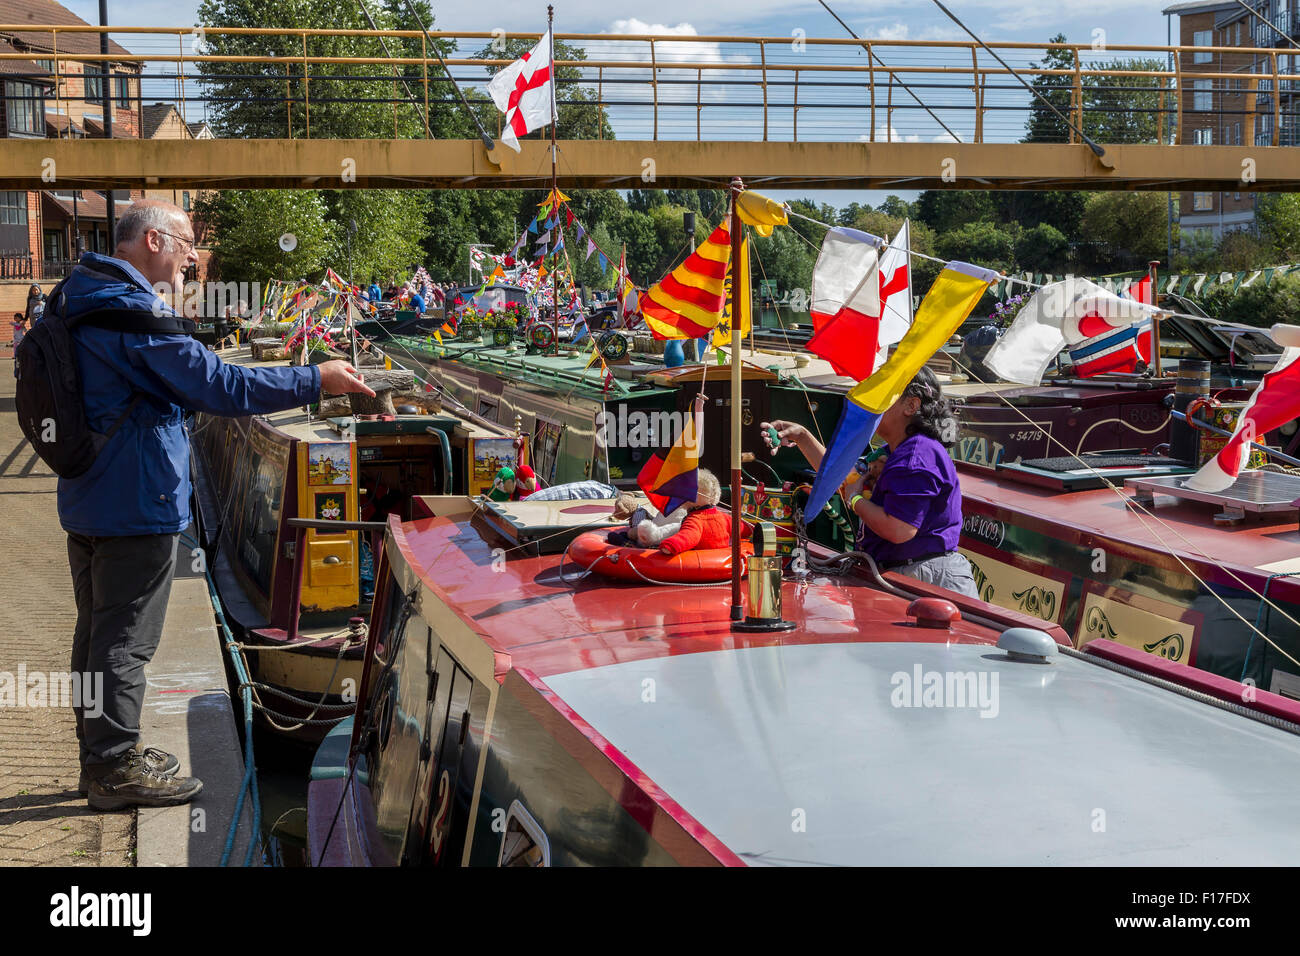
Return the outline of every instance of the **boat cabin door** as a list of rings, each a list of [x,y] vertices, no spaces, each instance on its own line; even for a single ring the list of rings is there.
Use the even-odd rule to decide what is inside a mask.
[[[474,679],[443,649],[439,647],[435,665],[428,676],[427,704],[421,741],[420,761],[403,864],[459,866],[467,822],[468,801],[456,800],[459,785],[473,788],[475,766],[463,767],[466,739],[470,729],[470,700]]]

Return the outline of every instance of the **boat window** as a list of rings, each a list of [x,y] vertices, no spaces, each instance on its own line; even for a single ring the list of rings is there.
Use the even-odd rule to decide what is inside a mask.
[[[1293,700],[1300,700],[1300,676],[1274,668],[1271,682],[1270,691]]]
[[[549,841],[540,826],[517,799],[511,804],[507,816],[498,863],[499,867],[546,867],[550,865]]]

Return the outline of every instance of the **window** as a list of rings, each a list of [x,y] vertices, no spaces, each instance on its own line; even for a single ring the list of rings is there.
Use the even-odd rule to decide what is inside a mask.
[[[1242,141],[1241,136],[1241,123],[1234,123],[1233,132],[1233,145],[1241,145]]]
[[[1194,192],[1192,207],[1194,211],[1208,211],[1213,210],[1213,193],[1205,192]]]
[[[1209,47],[1213,46],[1213,31],[1195,31],[1193,35],[1193,45],[1199,47]],[[1198,64],[1202,64],[1211,63],[1213,59],[1213,54],[1209,52],[1196,51],[1193,56],[1193,63]]]
[[[1210,129],[1198,129],[1193,131],[1193,143],[1196,145],[1213,145],[1213,131]]]
[[[189,191],[182,191],[182,207],[186,212],[191,211],[191,197]]]
[[[103,98],[103,78],[97,64],[85,64],[84,83],[84,99],[90,102],[101,103]]]
[[[10,132],[44,135],[44,108],[41,88],[33,84],[20,82],[8,81],[5,84],[7,127]]]
[[[64,247],[64,236],[62,230],[46,230],[43,235],[43,242],[44,258],[48,260],[59,260],[65,258]]]
[[[1242,46],[1242,23],[1238,22],[1235,26],[1235,46]]]
[[[131,80],[128,76],[117,75],[113,77],[114,83],[114,95],[117,107],[123,109],[130,109],[133,105],[133,98],[131,92]]]
[[[1213,96],[1211,80],[1194,80],[1192,84],[1193,92],[1193,111],[1212,111]]]
[[[54,74],[54,61],[47,59],[38,59],[33,61],[42,72],[52,78]]]
[[[27,198],[25,192],[15,191],[0,192],[0,225],[27,225]]]

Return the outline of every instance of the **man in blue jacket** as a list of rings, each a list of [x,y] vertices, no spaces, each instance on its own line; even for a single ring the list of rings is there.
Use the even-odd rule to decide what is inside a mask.
[[[125,332],[79,324],[72,330],[89,428],[105,434],[129,406],[130,413],[83,475],[58,481],[58,513],[68,537],[68,554],[78,612],[71,663],[73,673],[103,673],[102,714],[75,710],[82,765],[81,788],[95,809],[182,804],[203,788],[198,778],[176,776],[177,758],[154,748],[140,749],[140,719],[145,687],[144,669],[159,645],[180,532],[190,524],[189,436],[184,417],[187,409],[228,416],[262,414],[315,402],[323,389],[331,393],[371,392],[345,361],[309,366],[252,369],[226,364],[188,334]],[[115,225],[116,258],[86,252],[50,307],[70,319],[99,309],[136,310],[157,315],[174,313],[154,290],[181,291],[184,271],[197,258],[189,215],[168,202],[136,201]]]

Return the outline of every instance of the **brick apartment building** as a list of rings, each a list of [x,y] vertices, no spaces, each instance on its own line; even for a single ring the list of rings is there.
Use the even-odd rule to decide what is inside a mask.
[[[1300,63],[1293,48],[1283,38],[1233,0],[1202,0],[1169,6],[1162,11],[1168,17],[1179,17],[1174,42],[1184,47],[1281,48],[1277,54],[1205,50],[1182,54],[1178,65],[1184,77],[1180,90],[1183,127],[1179,132],[1181,142],[1211,145],[1300,145],[1296,112],[1300,97],[1292,82],[1282,81],[1280,90],[1273,90],[1274,58],[1279,74],[1296,73]],[[1184,192],[1180,194],[1180,222],[1184,243],[1199,233],[1215,241],[1231,231],[1255,229],[1255,194],[1247,192]],[[1289,37],[1300,38],[1300,21],[1294,0],[1253,0],[1252,4],[1261,15]],[[1232,77],[1196,79],[1196,73],[1228,74]]]
[[[64,57],[100,53],[99,35],[82,33],[59,33],[56,44],[49,31],[15,29],[0,33],[0,52],[22,54],[30,58],[0,61],[3,91],[0,101],[0,136],[11,138],[60,138],[105,136],[103,68],[100,62],[82,62]],[[64,274],[80,250],[106,251],[108,247],[107,195],[101,192],[56,189],[44,192],[0,192],[0,279],[54,280]],[[138,138],[141,134],[141,72],[138,64],[124,61],[109,63],[108,89],[113,138]],[[82,25],[86,22],[53,0],[0,0],[0,22],[12,25]],[[115,213],[130,203],[132,196],[125,190],[115,192]],[[109,55],[130,53],[124,47],[110,40]]]

